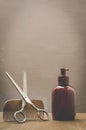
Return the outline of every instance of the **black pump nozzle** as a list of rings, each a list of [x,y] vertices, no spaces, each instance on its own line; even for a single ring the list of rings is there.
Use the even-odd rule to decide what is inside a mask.
[[[70,77],[66,76],[66,71],[69,71],[69,69],[63,68],[59,69],[61,70],[61,76],[58,76],[58,82],[59,86],[64,86],[64,87],[69,85],[69,78]]]
[[[69,69],[63,68],[61,68],[61,75],[65,76],[66,75],[66,71],[69,71]]]

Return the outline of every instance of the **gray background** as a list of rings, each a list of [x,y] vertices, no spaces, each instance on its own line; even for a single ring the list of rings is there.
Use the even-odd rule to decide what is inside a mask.
[[[59,74],[59,68],[64,67],[71,69],[68,73],[70,77],[70,84],[75,88],[76,92],[76,112],[86,112],[86,57],[85,53],[86,49],[86,0],[0,0],[0,111],[2,111],[3,105],[4,102],[9,99],[17,99],[21,98],[18,93],[9,81],[5,75],[5,71],[8,71],[18,84],[22,87],[22,72],[25,71],[27,72],[28,82],[28,96],[32,99],[38,99],[43,100],[46,110],[50,112],[51,110],[51,92],[53,88],[57,86],[57,78]]]

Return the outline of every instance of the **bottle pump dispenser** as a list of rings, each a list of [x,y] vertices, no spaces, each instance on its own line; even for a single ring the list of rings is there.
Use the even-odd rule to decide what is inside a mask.
[[[69,85],[69,78],[70,77],[66,76],[66,71],[68,71],[68,69],[62,68],[61,69],[61,76],[58,76],[58,85],[57,87],[53,89],[52,94],[52,118],[55,120],[74,120],[75,116],[75,91],[73,87]]]

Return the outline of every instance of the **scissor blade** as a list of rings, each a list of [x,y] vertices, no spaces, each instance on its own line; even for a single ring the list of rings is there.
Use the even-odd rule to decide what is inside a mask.
[[[27,81],[26,76],[26,72],[23,72],[23,91],[25,95],[26,97],[27,95]],[[23,98],[22,100],[22,108],[24,108],[26,104],[26,102]]]
[[[23,72],[23,91],[27,97],[27,81],[26,72]]]
[[[13,79],[8,73],[9,72],[5,72],[7,76],[11,82],[15,87],[19,93],[23,98],[24,100],[25,98],[25,96],[23,92],[17,84]]]
[[[25,99],[28,103],[32,104],[31,100],[28,98],[27,93],[27,79],[26,72],[23,72],[23,91],[25,95]]]

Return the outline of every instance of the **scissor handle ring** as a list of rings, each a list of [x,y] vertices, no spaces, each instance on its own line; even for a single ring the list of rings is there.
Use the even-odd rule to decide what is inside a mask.
[[[40,109],[37,111],[37,115],[41,120],[46,121],[50,120],[49,119],[49,116],[47,112],[44,110]],[[44,115],[45,113],[46,117],[45,119]],[[43,115],[40,114],[43,113]]]
[[[16,111],[14,114],[14,116],[15,120],[19,123],[22,123],[26,121],[26,115],[24,111],[22,110],[18,110],[20,111]],[[21,114],[23,117],[23,119],[21,120],[17,118],[17,114]]]

